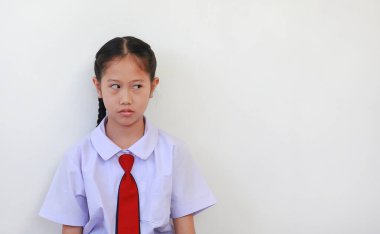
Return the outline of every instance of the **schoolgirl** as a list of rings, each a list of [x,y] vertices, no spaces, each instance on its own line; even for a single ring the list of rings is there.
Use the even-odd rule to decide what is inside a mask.
[[[128,36],[115,38],[104,44],[96,54],[94,83],[99,99],[98,126],[66,153],[56,172],[40,211],[39,215],[62,225],[62,233],[107,234],[145,234],[162,233],[191,234],[195,233],[193,215],[215,204],[215,199],[183,142],[154,126],[144,115],[148,103],[159,83],[159,78],[155,76],[156,60],[154,53],[148,44],[137,38]]]

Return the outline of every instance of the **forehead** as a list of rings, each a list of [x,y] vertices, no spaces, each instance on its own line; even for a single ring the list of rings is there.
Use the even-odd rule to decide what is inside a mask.
[[[105,79],[110,79],[124,81],[128,81],[138,79],[145,80],[149,80],[149,73],[144,70],[144,65],[140,59],[134,55],[128,54],[121,58],[116,58],[112,60],[108,63],[104,72],[102,80]]]

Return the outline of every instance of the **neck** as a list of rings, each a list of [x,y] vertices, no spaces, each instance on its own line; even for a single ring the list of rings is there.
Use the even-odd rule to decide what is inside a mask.
[[[113,142],[121,148],[123,149],[127,149],[128,148],[141,138],[144,134],[145,125],[144,122],[143,118],[140,119],[133,124],[128,126],[120,125],[109,119],[108,120],[105,126],[106,134]]]

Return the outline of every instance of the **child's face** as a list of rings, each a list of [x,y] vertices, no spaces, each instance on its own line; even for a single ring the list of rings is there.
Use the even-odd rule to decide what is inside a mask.
[[[110,62],[104,73],[100,83],[99,83],[94,76],[93,81],[98,93],[98,96],[103,99],[106,108],[108,113],[108,120],[120,126],[131,126],[139,121],[142,121],[144,113],[147,107],[149,99],[152,95],[154,90],[158,84],[158,78],[155,78],[152,83],[150,80],[149,74],[140,67],[138,63],[138,58],[129,54],[121,59],[117,59]]]

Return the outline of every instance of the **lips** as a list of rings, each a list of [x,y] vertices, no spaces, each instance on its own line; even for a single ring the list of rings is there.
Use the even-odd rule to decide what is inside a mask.
[[[126,117],[130,116],[135,112],[133,110],[129,109],[123,109],[118,112],[123,116],[127,116]]]

